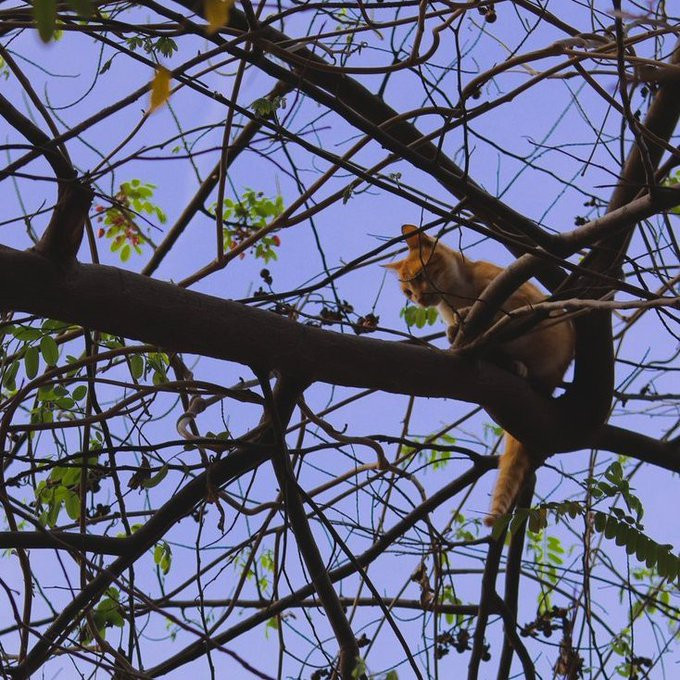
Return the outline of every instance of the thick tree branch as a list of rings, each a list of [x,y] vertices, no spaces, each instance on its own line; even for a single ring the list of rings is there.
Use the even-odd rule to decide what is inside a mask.
[[[255,41],[303,73],[295,85],[318,101],[341,115],[354,126],[371,135],[385,146],[436,178],[456,196],[468,200],[473,209],[493,225],[500,226],[514,234],[524,235],[550,250],[553,240],[537,226],[482,190],[432,142],[426,141],[414,126],[404,121],[388,124],[397,114],[380,98],[346,75],[331,72],[320,58],[304,47],[294,50],[277,48],[279,44],[290,46],[290,38],[269,26],[260,26]],[[611,321],[609,314],[597,314],[577,322],[576,364],[575,378],[562,403],[566,422],[570,419],[570,429],[581,431],[586,436],[606,418],[613,388],[613,363]],[[271,75],[292,83],[291,74],[256,51],[250,54],[239,48],[225,45],[225,49],[254,64]],[[670,134],[669,116],[658,120],[652,111],[644,123],[655,135],[659,132]],[[242,12],[232,11],[229,27],[248,33],[251,28]],[[543,267],[544,280],[557,284],[564,276],[554,267],[546,271]],[[598,261],[592,265],[595,271],[611,271],[611,262],[603,264]],[[591,287],[587,279],[578,286],[587,290]],[[624,183],[630,181],[631,171],[624,174]],[[194,2],[184,2],[184,6],[194,9]],[[623,253],[616,249],[615,259],[619,260]],[[668,95],[660,99],[668,105],[676,103],[667,101]],[[579,408],[590,403],[591,409]],[[662,149],[656,146],[659,157]],[[492,410],[494,417],[501,417]]]
[[[85,220],[92,202],[93,194],[92,189],[76,179],[68,183],[60,182],[57,203],[49,223],[39,242],[35,245],[34,250],[38,253],[64,266],[68,266],[74,262],[82,240]]]
[[[298,379],[422,396],[455,398],[483,405],[506,430],[543,450],[564,451],[588,445],[589,431],[574,429],[573,422],[591,422],[591,410],[585,402],[550,400],[533,391],[527,382],[493,365],[433,349],[340,334],[298,324],[276,314],[182,289],[173,285],[107,266],[78,264],[65,272],[37,254],[0,247],[0,308],[23,311],[154,344],[165,349],[230,360],[249,366],[262,375],[274,369]],[[534,414],[530,422],[526,413]]]
[[[72,550],[80,552],[91,552],[101,555],[125,555],[131,547],[130,541],[126,538],[117,538],[95,535],[86,535],[61,531],[6,531],[0,532],[0,549],[53,549]]]
[[[592,443],[593,448],[602,449],[634,458],[641,461],[650,463],[676,473],[680,473],[680,440],[660,440],[629,430],[609,425],[602,428],[594,437]]]
[[[0,95],[0,115],[39,149],[55,173],[58,184],[58,194],[57,203],[45,232],[35,247],[35,251],[66,266],[74,260],[82,239],[84,222],[90,207],[93,195],[92,190],[77,179],[77,173],[70,161],[59,149],[57,145],[29,119],[18,111],[7,99]]]
[[[632,201],[646,182],[645,165],[643,159],[643,153],[647,154],[653,168],[657,168],[665,150],[661,145],[648,142],[647,149],[641,150],[638,145],[634,145],[626,160],[621,176],[621,180],[609,200],[608,213]],[[672,79],[661,84],[652,101],[644,121],[644,127],[650,130],[658,137],[664,140],[669,140],[677,125],[680,114],[680,88],[676,79]],[[675,46],[668,63],[672,65],[680,65],[680,39]],[[625,88],[628,83],[620,82],[620,87]]]
[[[488,363],[461,358],[454,353],[326,331],[296,323],[275,314],[187,290],[115,268],[98,265],[78,265],[65,272],[34,253],[0,247],[0,308],[28,312],[139,340],[168,349],[238,362],[264,372],[276,369],[308,380],[420,396],[459,399],[485,406],[506,430],[555,452],[596,445],[674,470],[680,469],[679,453],[670,444],[606,426],[597,433],[575,432],[572,409],[588,409],[588,403],[569,403],[567,408],[534,392],[527,382]],[[591,416],[586,413],[582,418],[587,423]]]

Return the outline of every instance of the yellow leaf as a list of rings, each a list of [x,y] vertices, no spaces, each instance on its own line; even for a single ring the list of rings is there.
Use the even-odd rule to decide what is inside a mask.
[[[234,4],[235,0],[204,0],[204,12],[205,18],[208,23],[206,30],[207,34],[213,34],[218,31],[221,27],[228,23],[231,8]]]
[[[170,95],[170,90],[171,74],[167,69],[161,66],[157,70],[151,84],[150,112],[152,112],[164,104],[168,99]]]

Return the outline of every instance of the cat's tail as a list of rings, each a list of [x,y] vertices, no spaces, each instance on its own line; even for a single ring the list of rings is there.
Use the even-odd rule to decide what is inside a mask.
[[[483,520],[487,526],[492,526],[496,520],[510,510],[531,469],[531,461],[529,452],[524,445],[510,435],[506,433],[505,438],[505,450],[499,460],[499,471],[492,497],[491,509],[489,515]]]

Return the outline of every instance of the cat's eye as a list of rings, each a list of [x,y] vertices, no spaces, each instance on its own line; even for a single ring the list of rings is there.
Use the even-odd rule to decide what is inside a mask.
[[[411,298],[413,294],[411,290],[406,288],[405,290],[404,288],[404,294],[409,298]]]

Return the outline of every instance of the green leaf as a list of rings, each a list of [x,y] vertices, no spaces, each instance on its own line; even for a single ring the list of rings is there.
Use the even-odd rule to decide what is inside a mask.
[[[66,511],[70,518],[75,521],[79,519],[80,515],[80,499],[78,495],[72,492],[65,498],[64,504]]]
[[[39,329],[30,327],[19,326],[13,328],[11,332],[14,337],[21,342],[31,342],[39,339],[43,336]]]
[[[436,307],[428,307],[426,316],[428,325],[432,325],[436,323],[439,315]]]
[[[638,540],[643,536],[633,529],[629,529],[625,544],[625,549],[627,554],[631,555],[636,552],[636,548]]]
[[[153,555],[154,561],[159,567],[165,576],[170,570],[172,559],[172,552],[169,544],[162,540],[160,543],[156,544]]]
[[[9,367],[6,371],[3,378],[3,386],[11,390],[15,389],[15,379],[19,369],[19,361],[14,361]]]
[[[97,606],[93,616],[97,627],[102,634],[106,627],[111,626],[123,627],[124,621],[120,611],[120,606],[118,600],[118,592],[114,589],[109,589],[108,597],[103,598]]]
[[[142,355],[134,355],[129,358],[129,365],[131,374],[134,379],[138,379],[142,377],[144,369],[144,361]]]
[[[660,576],[665,577],[669,575],[670,558],[670,554],[664,551],[657,555],[657,570]]]
[[[606,538],[610,539],[615,537],[618,525],[618,523],[613,516],[608,516],[604,532]]]
[[[605,472],[605,477],[613,483],[617,483],[621,481],[623,476],[623,470],[621,464],[617,461],[612,463]]]
[[[79,385],[73,390],[72,394],[72,398],[76,401],[81,401],[87,394],[87,386],[83,385]]]
[[[168,465],[163,465],[157,473],[151,477],[147,479],[142,480],[141,485],[144,488],[152,488],[158,485],[166,476],[168,472]]]
[[[124,623],[124,619],[118,608],[116,608],[109,611],[108,616],[108,624],[118,627],[123,627]]]
[[[353,680],[357,680],[366,674],[367,669],[365,661],[360,657],[356,657],[356,664],[353,670],[351,676]]]
[[[33,379],[37,374],[39,366],[39,351],[37,347],[33,346],[26,349],[24,356],[24,363],[26,375],[29,379]]]
[[[54,403],[63,410],[68,411],[74,408],[75,404],[74,400],[69,397],[57,398]]]
[[[640,534],[636,543],[635,554],[636,552],[636,557],[639,562],[646,562],[647,551],[649,544],[649,540],[645,535]]]
[[[50,475],[50,479],[60,481],[62,486],[67,487],[71,487],[78,483],[79,483],[81,475],[81,468],[75,465],[72,467],[56,467]]]
[[[675,579],[678,569],[678,563],[676,556],[669,552],[664,553],[662,558],[664,575],[671,581]],[[661,570],[659,572],[661,575]]]
[[[650,540],[647,549],[646,562],[646,566],[651,569],[656,564],[656,560],[657,550],[660,547],[655,542]]]
[[[52,39],[55,31],[57,14],[57,7],[56,0],[33,0],[33,16],[36,23],[41,40],[46,43]]]
[[[59,355],[58,347],[54,339],[51,336],[47,335],[41,339],[40,346],[41,353],[45,362],[49,366],[53,366],[57,363]]]
[[[69,324],[58,320],[47,319],[42,322],[41,327],[45,331],[61,331],[66,330],[69,326]]]
[[[59,514],[61,507],[61,501],[51,503],[48,509],[46,516],[45,521],[48,526],[53,527],[57,524]]]
[[[628,526],[622,523],[618,523],[617,528],[616,526],[615,541],[616,545],[621,546],[626,545],[628,538]]]

